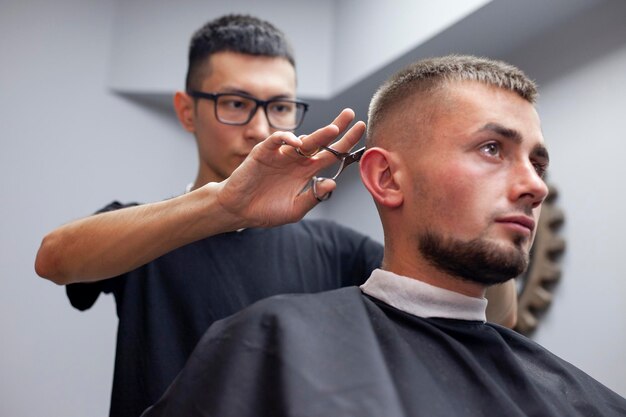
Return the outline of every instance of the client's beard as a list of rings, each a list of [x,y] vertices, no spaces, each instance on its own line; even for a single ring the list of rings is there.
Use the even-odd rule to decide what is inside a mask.
[[[459,278],[484,285],[492,285],[502,283],[520,275],[528,267],[529,255],[522,247],[523,237],[516,240],[513,248],[504,248],[497,244],[479,237],[468,241],[464,241],[452,238],[445,238],[432,232],[428,232],[419,237],[419,248],[424,257],[434,266]]]

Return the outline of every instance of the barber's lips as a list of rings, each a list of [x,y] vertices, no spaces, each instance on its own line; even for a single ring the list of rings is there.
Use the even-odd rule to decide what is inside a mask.
[[[510,216],[496,219],[496,223],[500,224],[512,230],[518,231],[518,232],[531,235],[535,228],[535,222],[532,218],[525,216],[519,215],[521,216]]]

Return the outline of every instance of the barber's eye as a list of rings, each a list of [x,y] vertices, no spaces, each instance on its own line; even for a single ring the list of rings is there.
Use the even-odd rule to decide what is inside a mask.
[[[480,148],[481,152],[489,156],[498,156],[500,152],[500,146],[496,143],[487,143]]]
[[[232,108],[241,108],[245,106],[244,102],[240,100],[230,99],[225,102],[226,105]]]
[[[250,101],[236,96],[222,96],[218,102],[218,106],[226,110],[232,111],[247,110],[250,106]]]
[[[276,102],[271,104],[270,109],[271,112],[280,114],[289,113],[293,111],[293,105],[289,103],[281,102]]]

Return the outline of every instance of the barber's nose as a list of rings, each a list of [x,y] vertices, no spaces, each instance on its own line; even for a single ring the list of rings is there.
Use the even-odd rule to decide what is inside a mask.
[[[272,130],[270,126],[264,110],[261,106],[256,111],[252,118],[246,125],[246,131],[245,129],[246,138],[258,142],[262,141],[270,135]]]
[[[514,171],[514,184],[512,188],[512,198],[514,201],[525,200],[529,202],[534,209],[543,203],[549,192],[547,184],[537,171],[534,165],[529,161],[526,163],[522,164]]]

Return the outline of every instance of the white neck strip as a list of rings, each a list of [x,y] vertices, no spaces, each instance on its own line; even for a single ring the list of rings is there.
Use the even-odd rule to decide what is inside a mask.
[[[375,269],[370,277],[360,288],[364,293],[382,301],[398,309],[413,315],[424,318],[435,317],[486,322],[486,313],[487,299],[472,297],[431,285],[419,280],[399,275],[380,269]]]

